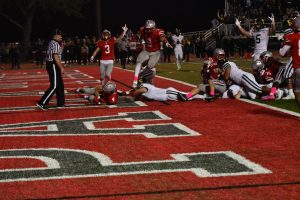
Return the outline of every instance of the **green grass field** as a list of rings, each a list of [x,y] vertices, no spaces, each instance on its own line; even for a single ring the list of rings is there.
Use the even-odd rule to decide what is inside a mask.
[[[202,82],[201,81],[200,71],[202,67],[203,63],[203,61],[195,61],[193,62],[186,62],[182,63],[182,70],[178,71],[175,63],[159,63],[157,66],[157,75],[182,81],[185,82],[196,85]],[[300,110],[296,104],[295,100],[284,100],[268,101],[254,100],[260,103],[268,104],[268,105],[300,113]],[[249,59],[233,59],[232,61],[236,63],[241,68],[246,71],[251,72],[251,60]],[[128,68],[134,70],[134,65],[133,67],[132,65]]]

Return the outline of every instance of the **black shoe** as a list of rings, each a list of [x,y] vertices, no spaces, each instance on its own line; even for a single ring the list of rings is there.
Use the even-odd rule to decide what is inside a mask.
[[[38,103],[36,105],[39,109],[44,110],[48,110],[48,108],[44,105],[42,105]]]
[[[180,93],[179,91],[178,95],[178,99],[181,101],[187,101],[188,99],[186,95],[187,94]]]
[[[210,95],[206,97],[205,100],[209,102],[213,102],[216,98],[216,96],[212,96]]]

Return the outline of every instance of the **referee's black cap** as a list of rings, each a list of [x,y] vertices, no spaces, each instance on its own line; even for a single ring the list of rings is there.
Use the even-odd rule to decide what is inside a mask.
[[[63,35],[62,31],[60,31],[62,30],[57,28],[55,29],[51,32],[51,36],[58,35]]]

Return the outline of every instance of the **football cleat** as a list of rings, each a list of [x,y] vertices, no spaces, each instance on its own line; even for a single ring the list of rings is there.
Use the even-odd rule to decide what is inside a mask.
[[[180,93],[180,92],[176,95],[178,95],[178,100],[183,101],[187,101],[188,99],[186,95],[187,94]]]
[[[293,94],[288,94],[287,96],[282,98],[284,100],[288,100],[295,99],[295,95]]]
[[[212,96],[210,95],[206,97],[205,96],[205,100],[209,102],[213,102],[216,98],[216,96]]]
[[[48,108],[44,105],[37,103],[36,105],[39,109],[44,110],[48,110]]]
[[[285,92],[280,89],[279,88],[275,94],[276,100],[277,100],[281,99],[284,93]]]

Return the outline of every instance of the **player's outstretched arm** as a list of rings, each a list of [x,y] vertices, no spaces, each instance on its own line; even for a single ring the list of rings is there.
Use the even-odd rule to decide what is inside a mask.
[[[243,34],[248,37],[251,37],[251,33],[247,31],[243,28],[241,26],[240,22],[236,17],[236,19],[235,23],[238,28],[242,34]]]
[[[276,29],[275,18],[273,14],[270,15],[272,16],[267,17],[270,19],[271,23],[271,28],[269,34],[270,35],[275,33],[276,31]]]
[[[125,36],[128,30],[128,28],[126,24],[122,27],[122,29],[123,31],[121,35],[117,38],[117,42],[120,42]]]

